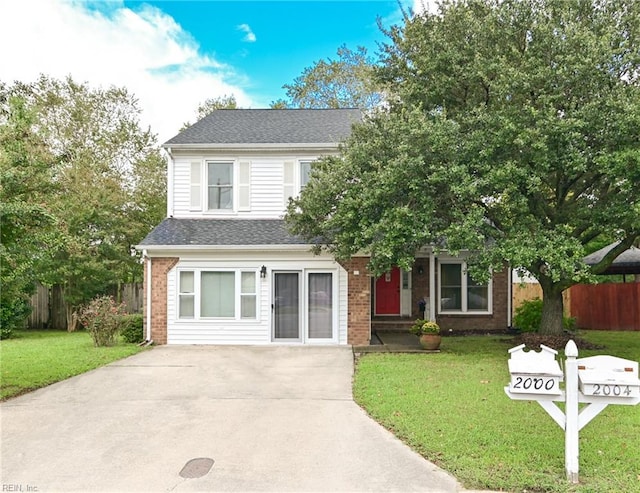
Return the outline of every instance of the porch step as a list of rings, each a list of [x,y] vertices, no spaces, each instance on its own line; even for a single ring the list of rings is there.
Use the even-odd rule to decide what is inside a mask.
[[[415,319],[403,318],[395,318],[393,319],[373,319],[371,322],[371,326],[372,332],[403,332],[408,333],[410,327],[415,323]]]

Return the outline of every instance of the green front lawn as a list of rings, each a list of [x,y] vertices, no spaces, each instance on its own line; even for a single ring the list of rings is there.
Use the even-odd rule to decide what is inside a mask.
[[[640,406],[610,405],[580,432],[580,485],[569,485],[565,480],[564,457],[564,433],[536,401],[510,401],[503,389],[509,382],[507,349],[515,345],[508,336],[443,337],[442,352],[437,354],[366,354],[359,359],[354,379],[354,395],[357,402],[374,418],[425,457],[456,476],[468,488],[480,488],[518,492],[576,492],[587,493],[640,492]],[[589,341],[608,346],[602,350],[581,351],[579,357],[606,354],[640,361],[640,332],[587,332],[580,335]]]
[[[71,333],[59,331],[29,331],[16,332],[14,338],[0,341],[0,365],[1,369],[0,392],[0,401],[65,379],[85,372],[139,352],[144,349],[132,344],[119,343],[117,346],[96,348],[88,333],[83,331]]]

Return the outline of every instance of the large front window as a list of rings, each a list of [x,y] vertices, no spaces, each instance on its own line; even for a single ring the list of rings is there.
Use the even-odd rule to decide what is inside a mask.
[[[208,162],[208,210],[233,210],[233,162]]]
[[[178,303],[178,316],[182,319],[198,319],[217,318],[240,319],[257,319],[257,271],[223,270],[185,270],[179,272]]]
[[[439,307],[441,313],[465,313],[469,312],[478,313],[489,313],[491,305],[491,295],[490,284],[476,282],[467,272],[466,265],[464,262],[440,262],[439,290]]]

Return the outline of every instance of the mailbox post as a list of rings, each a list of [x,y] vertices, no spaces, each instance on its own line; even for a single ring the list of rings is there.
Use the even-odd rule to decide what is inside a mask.
[[[574,341],[570,340],[565,347],[566,356],[564,377],[565,389],[561,390],[559,385],[563,375],[559,365],[555,358],[558,352],[541,344],[541,352],[531,351],[524,351],[524,344],[510,349],[509,369],[511,377],[510,385],[504,388],[506,394],[513,400],[536,400],[565,432],[565,464],[567,479],[573,483],[578,483],[579,458],[579,431],[610,404],[633,405],[640,403],[640,385],[637,362],[611,356],[599,356],[577,359],[578,351]],[[564,413],[554,402],[565,402]],[[587,404],[579,412],[579,403]]]

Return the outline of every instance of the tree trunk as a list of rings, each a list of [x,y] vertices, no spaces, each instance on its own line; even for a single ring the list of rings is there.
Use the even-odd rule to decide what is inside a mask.
[[[552,284],[546,286],[541,284],[543,295],[543,300],[541,324],[539,333],[543,334],[554,335],[559,335],[563,333],[563,303],[562,290]]]

